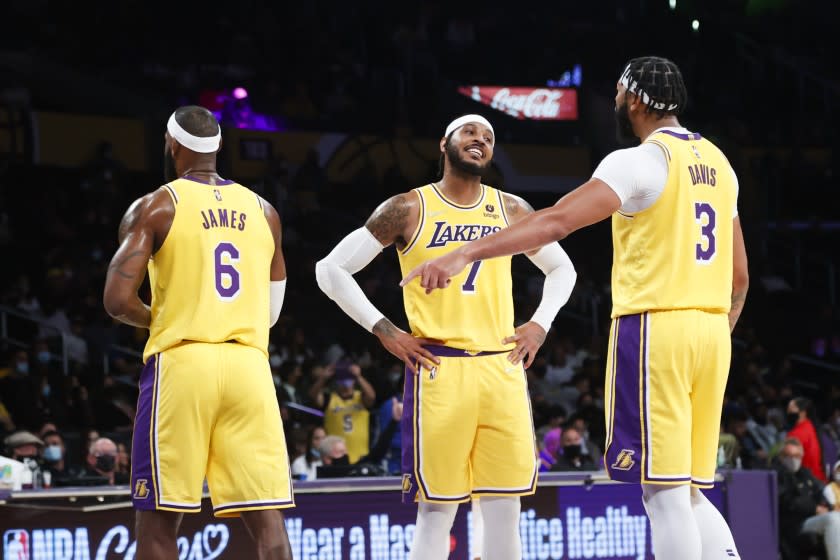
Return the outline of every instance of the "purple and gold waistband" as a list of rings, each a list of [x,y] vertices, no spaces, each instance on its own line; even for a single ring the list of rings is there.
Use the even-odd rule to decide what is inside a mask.
[[[423,347],[437,357],[462,357],[466,358],[473,357],[478,357],[492,355],[506,352],[509,350],[499,350],[474,352],[442,345],[427,345]]]

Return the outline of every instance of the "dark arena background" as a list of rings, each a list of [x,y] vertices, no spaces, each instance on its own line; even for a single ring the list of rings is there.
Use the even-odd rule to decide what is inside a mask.
[[[249,187],[279,210],[289,282],[280,319],[270,332],[269,360],[290,454],[297,507],[284,513],[295,560],[409,559],[417,508],[400,504],[399,433],[383,444],[384,453],[363,464],[320,470],[311,465],[313,442],[323,436],[324,399],[337,369],[352,360],[375,392],[375,401],[356,432],[369,431],[371,448],[390,423],[394,397],[402,399],[403,365],[317,289],[314,265],[387,198],[438,179],[438,143],[448,123],[461,114],[478,113],[492,121],[497,137],[493,165],[483,180],[543,209],[588,179],[602,157],[617,148],[614,117],[616,83],[627,60],[648,54],[671,58],[683,72],[690,102],[679,121],[719,145],[739,176],[739,212],[749,257],[750,287],[744,311],[732,337],[733,353],[722,417],[716,486],[706,494],[727,518],[744,560],[840,558],[840,470],[840,318],[838,314],[840,94],[833,2],[781,0],[601,0],[586,2],[503,3],[342,1],[262,2],[247,0],[219,6],[174,2],[5,2],[0,47],[0,442],[0,529],[4,559],[134,559],[136,536],[129,484],[131,438],[147,331],[118,323],[103,310],[103,286],[121,218],[132,201],[162,185],[164,136],[168,116],[180,105],[200,105],[215,113],[223,130],[218,173]],[[520,526],[523,559],[653,559],[652,541],[639,486],[611,484],[601,467],[606,435],[603,406],[610,309],[611,234],[608,221],[575,233],[562,243],[577,269],[577,284],[527,373],[538,454],[554,429],[577,432],[592,468],[541,474],[536,495],[523,499]],[[215,518],[207,497],[200,514],[186,516],[177,540],[180,559],[255,558],[252,543],[239,520]],[[407,329],[396,252],[389,248],[355,277],[372,302],[399,327]],[[790,482],[783,454],[792,410],[813,425],[821,482],[806,492]],[[516,324],[529,320],[541,298],[543,275],[521,255],[512,261]],[[465,503],[452,530],[450,559],[477,558],[481,552],[470,543],[474,517]],[[801,532],[804,519],[828,515],[825,533]],[[148,281],[140,297],[150,302]]]

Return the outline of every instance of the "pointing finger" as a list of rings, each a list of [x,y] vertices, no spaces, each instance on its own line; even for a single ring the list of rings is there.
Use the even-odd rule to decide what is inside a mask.
[[[421,265],[415,268],[406,276],[401,280],[400,284],[401,288],[408,284],[411,280],[420,275]]]

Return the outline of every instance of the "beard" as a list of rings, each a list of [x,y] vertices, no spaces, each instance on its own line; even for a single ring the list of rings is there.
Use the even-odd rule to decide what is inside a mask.
[[[178,178],[178,176],[174,160],[172,153],[169,149],[165,149],[164,154],[164,178],[166,182],[172,182]]]
[[[490,165],[490,161],[483,165],[469,161],[462,155],[458,148],[450,143],[448,143],[445,148],[446,155],[452,167],[465,174],[482,177],[488,170]]]
[[[629,118],[629,106],[626,99],[625,99],[624,103],[615,109],[616,133],[616,137],[619,143],[624,144],[630,144],[637,140],[637,137],[633,130],[632,124]]]

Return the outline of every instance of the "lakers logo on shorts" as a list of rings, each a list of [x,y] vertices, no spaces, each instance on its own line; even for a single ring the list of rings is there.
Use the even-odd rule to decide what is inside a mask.
[[[635,465],[635,460],[632,459],[632,456],[636,453],[632,450],[622,449],[618,455],[615,462],[611,465],[613,469],[628,471]]]
[[[144,499],[149,496],[148,481],[147,479],[137,479],[135,483],[135,487],[134,496],[135,499]]]
[[[402,480],[402,493],[410,493],[412,489],[413,485],[412,480],[412,474],[404,474]]]

